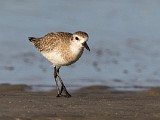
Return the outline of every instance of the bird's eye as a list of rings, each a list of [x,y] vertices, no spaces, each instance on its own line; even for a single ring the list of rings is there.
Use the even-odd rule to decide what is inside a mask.
[[[79,40],[79,38],[77,37],[74,38],[77,40]]]

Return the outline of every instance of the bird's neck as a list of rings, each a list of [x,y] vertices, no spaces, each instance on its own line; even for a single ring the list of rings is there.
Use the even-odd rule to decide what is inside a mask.
[[[74,55],[79,54],[83,52],[84,48],[78,44],[72,43],[71,42],[70,49],[71,51]]]

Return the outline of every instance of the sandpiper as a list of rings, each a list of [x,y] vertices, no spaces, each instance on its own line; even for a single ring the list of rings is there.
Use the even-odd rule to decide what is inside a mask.
[[[52,32],[47,34],[43,37],[38,38],[32,37],[30,37],[28,38],[31,43],[36,47],[45,58],[53,64],[54,68],[54,76],[56,84],[57,93],[57,97],[63,96],[62,95],[63,90],[65,93],[64,97],[71,97],[71,96],[68,92],[59,74],[59,71],[61,66],[67,66],[72,64],[76,62],[81,56],[84,50],[84,46],[87,50],[91,51],[87,43],[89,37],[87,33],[82,31],[78,31],[74,33],[62,32]],[[60,81],[61,85],[61,89],[59,89],[58,82],[58,80]],[[57,79],[58,77],[59,79]]]

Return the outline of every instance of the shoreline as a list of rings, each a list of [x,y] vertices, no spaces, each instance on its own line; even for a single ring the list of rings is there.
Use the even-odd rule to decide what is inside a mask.
[[[47,92],[30,92],[25,90],[31,87],[24,85],[10,85],[4,84],[0,86],[0,119],[11,120],[11,119],[18,120],[64,120],[62,119],[69,120],[76,119],[80,120],[81,119],[93,120],[102,119],[100,120],[107,119],[122,120],[126,119],[131,120],[146,120],[144,119],[150,120],[154,119],[155,120],[160,120],[160,88],[156,88],[145,91],[135,92],[131,92],[113,91],[109,88],[105,86],[94,86],[84,87],[77,90],[71,92],[72,97],[70,98],[61,97],[57,98],[56,95],[56,91],[54,90]]]
[[[129,86],[131,87],[125,86],[116,86],[114,87],[102,85],[91,85],[87,86],[66,86],[67,90],[71,92],[73,92],[84,88],[85,90],[85,88],[90,89],[94,88],[97,89],[104,89],[104,88],[114,92],[140,92],[147,91],[153,89],[160,88],[160,87],[152,86]],[[52,91],[56,91],[56,87],[55,85],[51,86],[53,85],[35,85],[19,84],[13,84],[7,83],[4,83],[0,84],[0,92],[5,91],[9,91],[14,90],[12,91],[16,90],[16,91],[21,89],[22,91],[31,92],[47,92],[45,93]]]

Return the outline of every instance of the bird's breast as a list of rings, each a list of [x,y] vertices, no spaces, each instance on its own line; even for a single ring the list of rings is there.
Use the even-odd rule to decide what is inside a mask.
[[[81,49],[79,49],[74,51],[70,49],[70,51],[67,51],[65,54],[64,58],[67,62],[66,66],[67,65],[68,65],[72,64],[78,60],[81,56],[83,52],[83,48]]]

